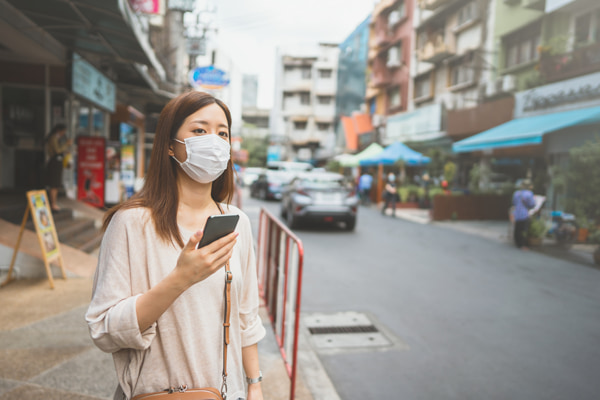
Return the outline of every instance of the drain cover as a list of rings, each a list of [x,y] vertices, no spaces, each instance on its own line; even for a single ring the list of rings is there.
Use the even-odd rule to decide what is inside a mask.
[[[304,318],[304,323],[311,335],[311,341],[318,348],[326,349],[337,348],[352,348],[388,346],[392,345],[391,341],[373,324],[365,314],[353,312],[343,312],[345,313],[327,314],[312,314]]]

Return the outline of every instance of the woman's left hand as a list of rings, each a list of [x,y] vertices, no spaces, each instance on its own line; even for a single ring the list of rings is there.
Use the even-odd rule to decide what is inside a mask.
[[[255,383],[257,384],[252,384],[248,385],[248,399],[246,400],[263,400],[263,395],[262,390],[261,383]]]

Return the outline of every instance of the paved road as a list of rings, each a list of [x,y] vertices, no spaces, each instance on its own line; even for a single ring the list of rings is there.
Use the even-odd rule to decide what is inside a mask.
[[[432,225],[422,225],[382,216],[374,209],[361,208],[356,232],[327,229],[305,229],[296,232],[304,244],[305,256],[302,315],[351,311],[363,312],[391,336],[396,345],[382,350],[325,351],[316,349],[341,398],[345,400],[372,399],[499,399],[579,399],[600,399],[600,270],[546,256],[535,252],[522,252],[508,245]],[[259,206],[265,206],[277,215],[279,203],[246,199],[243,205],[255,223]]]

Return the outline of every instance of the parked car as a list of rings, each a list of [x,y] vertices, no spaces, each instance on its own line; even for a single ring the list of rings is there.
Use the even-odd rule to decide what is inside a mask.
[[[273,170],[267,169],[250,185],[250,196],[256,198],[264,200],[280,200],[282,195],[282,190],[294,177],[290,172],[286,171]]]
[[[243,186],[246,187],[250,187],[252,184],[265,170],[264,168],[256,167],[247,167],[240,173],[242,181]]]
[[[307,162],[302,162],[280,161],[271,161],[267,163],[267,169],[272,170],[282,171],[286,171],[291,172],[295,174],[302,172],[310,171],[313,169],[313,165]]]
[[[282,192],[281,215],[286,221],[290,228],[294,228],[301,222],[320,222],[333,223],[344,222],[346,231],[355,229],[359,200],[351,182],[347,182],[343,175],[330,172],[310,172],[299,174]]]

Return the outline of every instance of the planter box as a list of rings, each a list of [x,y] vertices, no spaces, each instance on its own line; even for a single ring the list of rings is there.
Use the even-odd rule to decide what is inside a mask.
[[[453,219],[462,220],[508,220],[509,209],[511,206],[512,195],[496,195],[492,194],[472,195],[446,195],[440,194],[433,197],[432,219],[437,221]]]

